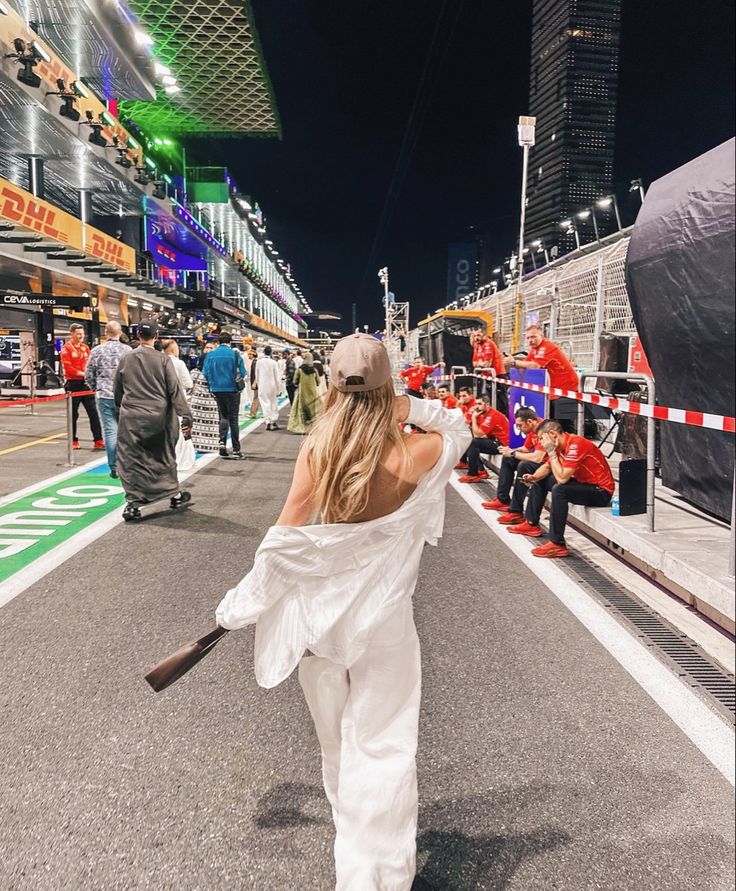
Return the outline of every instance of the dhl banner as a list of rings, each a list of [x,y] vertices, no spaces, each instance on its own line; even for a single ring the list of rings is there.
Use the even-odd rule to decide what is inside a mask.
[[[0,177],[0,218],[21,226],[52,240],[57,241],[126,271],[135,272],[135,252],[133,248],[80,220],[75,217]]]

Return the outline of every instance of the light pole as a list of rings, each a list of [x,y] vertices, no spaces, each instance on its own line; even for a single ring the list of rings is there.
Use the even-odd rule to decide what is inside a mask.
[[[596,202],[596,206],[605,209],[609,208],[613,205],[614,214],[618,231],[622,230],[621,220],[618,206],[616,196],[613,194],[600,199]]]
[[[581,244],[578,230],[574,223],[572,219],[568,219],[561,221],[560,226],[566,233],[572,231],[574,235],[577,249],[581,249]]]
[[[388,267],[384,267],[379,270],[378,275],[379,280],[384,287],[384,299],[385,321],[385,342],[388,348],[390,341],[390,316],[388,295],[389,293],[389,278]]]
[[[595,237],[595,241],[599,241],[600,239],[598,227],[597,222],[595,215],[594,209],[590,208],[577,213],[576,215],[578,219],[582,219],[586,220],[590,218],[592,221]]]
[[[641,178],[636,178],[631,180],[629,190],[629,192],[634,192],[638,191],[641,203],[643,204],[645,196],[645,192]]]
[[[545,265],[549,265],[550,260],[549,253],[542,239],[538,239],[531,243],[533,247],[537,249],[537,252],[544,253]]]
[[[512,343],[512,354],[518,350],[520,340],[522,308],[522,283],[525,222],[526,213],[529,148],[535,144],[535,130],[536,118],[531,116],[520,116],[518,126],[518,142],[523,151],[522,182],[521,194],[519,240],[518,249],[519,267],[516,284],[515,319]]]

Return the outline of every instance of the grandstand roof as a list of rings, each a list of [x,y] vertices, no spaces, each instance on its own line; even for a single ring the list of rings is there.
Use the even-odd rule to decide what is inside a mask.
[[[279,117],[251,10],[249,0],[132,0],[130,5],[141,26],[153,39],[153,49],[157,61],[169,68],[181,91],[169,96],[160,85],[155,101],[130,101],[121,103],[122,116],[129,115],[144,129],[172,134],[191,135],[205,134],[281,136]]]

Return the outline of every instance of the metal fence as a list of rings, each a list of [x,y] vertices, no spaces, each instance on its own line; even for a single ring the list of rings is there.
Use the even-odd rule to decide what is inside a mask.
[[[522,327],[535,322],[548,328],[548,336],[560,345],[579,368],[596,369],[599,363],[599,336],[602,331],[628,335],[636,334],[625,282],[625,262],[629,239],[625,237],[613,243],[557,263],[525,278],[522,283]],[[491,286],[484,286],[469,297],[468,302],[474,308],[486,310],[493,316],[499,345],[504,352],[510,353],[512,344],[516,290],[513,285],[491,294]]]

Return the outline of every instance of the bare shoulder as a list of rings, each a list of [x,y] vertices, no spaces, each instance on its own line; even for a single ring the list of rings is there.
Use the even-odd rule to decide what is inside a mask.
[[[436,464],[442,453],[444,442],[442,435],[435,432],[408,436],[407,447],[413,461],[413,475],[421,476]]]

